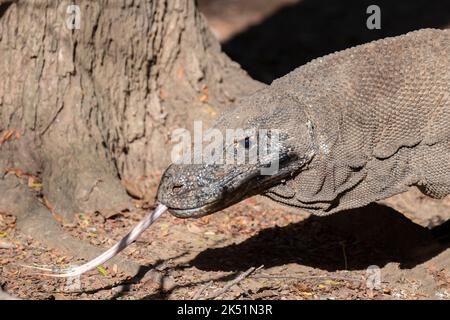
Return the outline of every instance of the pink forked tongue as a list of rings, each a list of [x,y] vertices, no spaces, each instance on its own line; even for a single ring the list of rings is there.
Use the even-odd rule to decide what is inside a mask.
[[[76,277],[101,265],[115,256],[133,242],[155,221],[167,210],[166,206],[160,204],[154,211],[150,213],[141,221],[124,237],[112,247],[94,259],[80,266],[72,268],[63,273],[43,274],[44,275],[52,277]],[[29,268],[52,272],[52,269],[29,266],[23,266]]]

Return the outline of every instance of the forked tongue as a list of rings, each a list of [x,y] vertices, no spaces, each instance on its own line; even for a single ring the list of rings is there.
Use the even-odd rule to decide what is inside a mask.
[[[166,206],[160,204],[155,210],[147,215],[124,237],[112,247],[94,259],[80,266],[72,268],[63,273],[43,274],[44,275],[54,277],[76,277],[101,265],[115,256],[133,242],[155,221],[167,210]],[[52,269],[29,266],[24,266],[26,267],[52,272]]]

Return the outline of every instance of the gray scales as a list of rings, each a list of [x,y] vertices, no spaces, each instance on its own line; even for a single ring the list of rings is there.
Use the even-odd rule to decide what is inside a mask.
[[[262,194],[280,203],[301,208],[318,215],[325,215],[348,209],[360,207],[405,191],[411,186],[418,186],[423,193],[435,198],[442,198],[450,194],[450,30],[425,29],[400,36],[379,40],[319,58],[297,69],[250,96],[242,99],[233,107],[223,113],[214,127],[222,131],[232,128],[253,129],[276,129],[280,131],[279,169],[274,175],[262,175],[261,170],[267,163],[210,165],[204,164],[179,165],[173,164],[168,167],[161,180],[157,197],[160,204],[154,212],[150,213],[119,242],[101,255],[81,266],[56,274],[46,274],[55,277],[76,276],[93,269],[113,257],[131,243],[167,209],[176,216],[181,218],[198,217],[218,211],[253,195]],[[223,148],[234,147],[235,142],[250,148],[258,146],[245,144],[245,135]],[[33,267],[48,272],[55,270]]]

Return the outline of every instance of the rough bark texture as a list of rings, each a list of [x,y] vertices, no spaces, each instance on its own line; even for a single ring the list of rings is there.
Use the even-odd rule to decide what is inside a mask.
[[[178,127],[191,128],[194,120],[211,121],[221,108],[232,102],[239,95],[251,92],[262,86],[249,78],[238,66],[221,53],[219,44],[208,30],[204,19],[196,10],[194,0],[135,1],[131,0],[75,1],[81,10],[81,29],[67,29],[67,6],[74,1],[39,0],[0,2],[0,70],[2,77],[0,84],[0,170],[13,167],[41,177],[45,196],[54,205],[57,212],[69,220],[73,213],[117,207],[128,201],[124,186],[133,194],[145,193],[148,177],[161,170],[169,163],[170,152],[166,151],[171,131]]]

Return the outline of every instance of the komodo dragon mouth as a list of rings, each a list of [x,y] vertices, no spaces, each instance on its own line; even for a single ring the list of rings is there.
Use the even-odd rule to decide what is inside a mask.
[[[284,152],[279,155],[279,168],[273,174],[267,175],[262,174],[261,170],[264,166],[260,164],[252,165],[179,165],[173,164],[167,168],[162,177],[158,192],[158,201],[166,206],[173,215],[180,218],[201,217],[221,210],[254,195],[259,194],[273,186],[293,177],[298,171],[310,158],[299,159],[297,155]]]
[[[286,176],[286,170],[281,170],[276,175],[268,176],[259,175],[259,168],[249,168],[246,166],[236,166],[232,167],[222,166],[178,165],[171,165],[163,175],[158,192],[158,198],[159,202],[167,206],[169,211],[174,215],[180,218],[199,217],[219,211],[253,195],[257,194],[269,187],[278,183]]]

